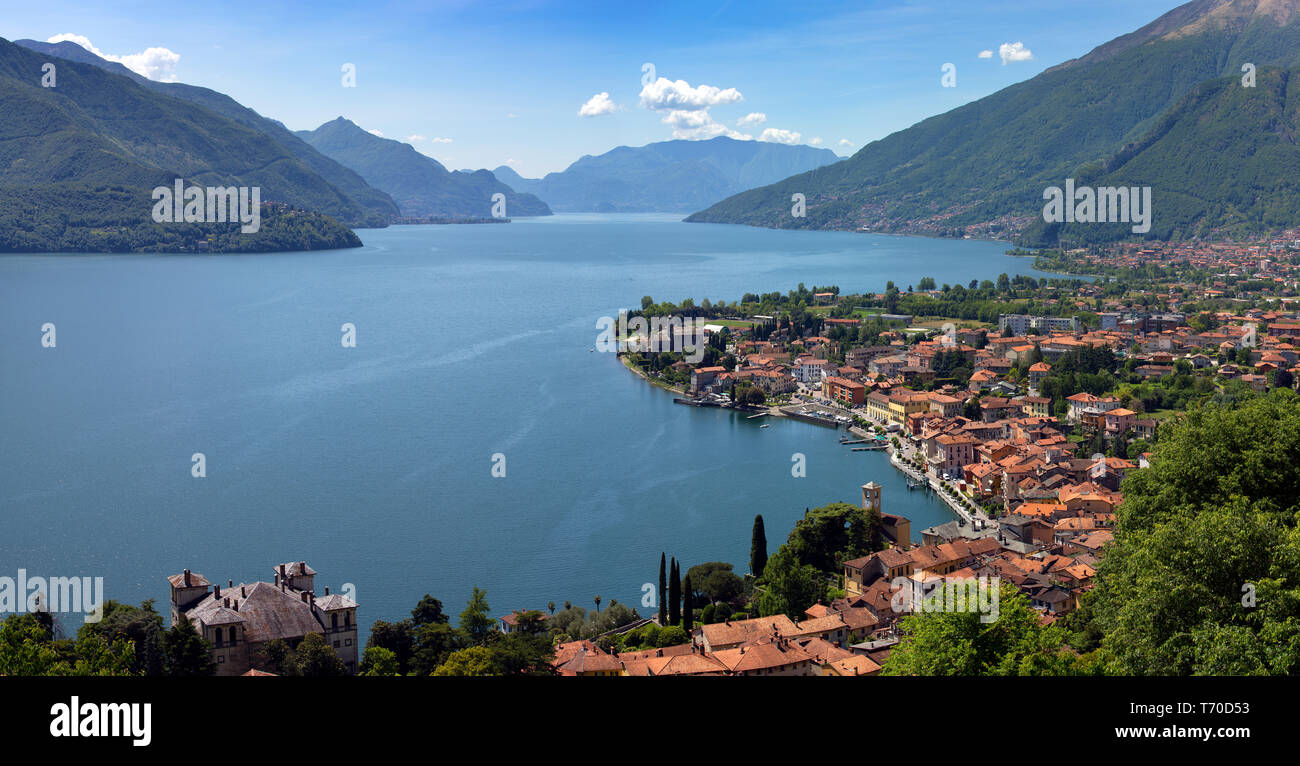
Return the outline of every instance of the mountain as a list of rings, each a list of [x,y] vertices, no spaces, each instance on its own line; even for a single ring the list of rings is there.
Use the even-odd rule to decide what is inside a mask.
[[[491,217],[493,194],[505,194],[507,217],[551,215],[548,206],[531,194],[517,192],[485,170],[471,172],[449,171],[438,161],[420,153],[408,144],[375,136],[342,116],[311,131],[298,131],[299,136],[322,153],[359,173],[368,183],[387,192],[397,203],[404,217],[450,217],[483,218]]]
[[[356,203],[292,155],[269,136],[191,102],[166,95],[94,65],[59,60],[0,39],[0,233],[0,250],[41,251],[87,250],[269,250],[359,246],[357,236],[324,213],[365,215]],[[264,215],[266,226],[258,233],[231,238],[238,224],[154,224],[150,191],[157,186],[170,186],[177,177],[198,185],[261,187],[261,200],[280,212]],[[42,66],[56,62],[56,87],[41,87]]]
[[[525,179],[504,165],[493,172],[515,189],[535,194],[557,211],[572,212],[690,212],[746,189],[768,184],[790,175],[837,162],[840,158],[828,149],[717,137],[704,141],[674,140],[633,147],[621,146],[598,156],[584,156],[563,171],[551,173],[540,179]]]
[[[1232,199],[1235,190],[1289,184],[1257,162],[1249,166],[1266,175],[1246,180],[1247,169],[1219,163],[1198,145],[1174,146],[1174,141],[1200,141],[1219,129],[1196,121],[1211,119],[1219,98],[1230,98],[1229,85],[1241,86],[1243,64],[1290,69],[1300,64],[1300,0],[1199,0],[1180,6],[1142,28],[1012,86],[866,145],[848,160],[730,197],[687,218],[691,221],[737,223],[774,227],[866,230],[948,236],[972,235],[1014,239],[1031,244],[1048,244],[1059,230],[1042,224],[1043,189],[1062,186],[1067,178],[1151,178],[1170,185],[1182,177],[1174,169],[1155,166],[1183,155],[1205,185],[1197,188],[1153,184],[1154,223],[1148,238],[1161,231],[1188,237],[1230,225],[1233,230],[1265,229],[1264,204],[1242,205]],[[807,217],[792,218],[790,197],[796,192],[807,195]],[[1217,163],[1226,175],[1215,179],[1200,171]],[[1237,96],[1265,98],[1266,89],[1256,88]],[[1198,205],[1205,221],[1184,218]],[[1163,210],[1184,217],[1162,222]],[[1284,142],[1271,148],[1285,154]],[[1103,227],[1117,237],[1118,227]]]
[[[179,83],[167,83],[150,80],[118,63],[105,60],[73,42],[47,43],[23,39],[13,43],[42,54],[93,65],[112,73],[128,78],[148,89],[198,104],[214,112],[267,135],[291,155],[324,179],[347,197],[351,204],[332,204],[321,210],[352,226],[382,226],[398,214],[398,207],[387,194],[371,187],[356,173],[322,154],[277,121],[264,117],[223,94],[206,88]]]

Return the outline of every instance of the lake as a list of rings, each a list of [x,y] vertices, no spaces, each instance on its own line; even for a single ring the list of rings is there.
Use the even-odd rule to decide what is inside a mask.
[[[911,517],[913,531],[953,518],[943,504],[907,487],[882,453],[850,452],[832,429],[776,418],[767,429],[730,411],[683,407],[624,368],[612,354],[592,353],[599,319],[641,300],[737,300],[742,294],[835,284],[844,292],[882,291],[888,279],[904,287],[931,275],[941,284],[1036,272],[999,243],[685,224],[672,215],[561,215],[501,225],[409,226],[358,232],[366,246],[344,251],[255,255],[3,255],[0,265],[0,575],[104,576],[107,597],[134,603],[153,597],[167,611],[167,576],[188,567],[215,582],[268,580],[279,562],[305,560],[318,571],[317,588],[354,584],[361,624],[403,618],[425,592],[459,615],[474,585],[485,589],[494,615],[567,601],[590,608],[594,595],[641,607],[642,584],[656,581],[661,550],[690,565],[723,559],[746,571],[753,516],[762,513],[773,552],[805,509],[835,501],[858,502],[861,483],[882,483],[884,510]],[[790,475],[795,452],[806,455],[807,477]],[[56,325],[56,347],[41,347],[43,324]],[[205,455],[206,478],[191,476],[193,454]],[[344,323],[355,325],[356,348],[340,343]],[[495,454],[504,455],[506,477],[491,475]]]

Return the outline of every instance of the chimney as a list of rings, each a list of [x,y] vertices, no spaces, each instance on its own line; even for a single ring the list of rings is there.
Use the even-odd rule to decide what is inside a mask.
[[[247,591],[245,586],[241,585],[241,597],[247,598]]]
[[[233,611],[238,612],[239,606],[239,604],[237,600],[232,602],[231,607]]]
[[[233,588],[233,580],[228,580],[228,587]]]
[[[308,595],[305,591],[300,593],[300,598],[305,604],[308,600]]]
[[[286,578],[286,565],[282,564],[279,567],[279,573],[282,580]]]
[[[229,608],[230,604],[230,602],[229,598],[224,598],[223,601],[223,607],[228,608]]]
[[[325,589],[325,594],[326,596],[330,595],[329,586],[326,586]]]

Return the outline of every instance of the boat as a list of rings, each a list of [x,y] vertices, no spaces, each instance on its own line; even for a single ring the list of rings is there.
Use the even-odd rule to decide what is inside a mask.
[[[762,428],[766,428],[770,427],[770,424],[763,424],[758,427]]]

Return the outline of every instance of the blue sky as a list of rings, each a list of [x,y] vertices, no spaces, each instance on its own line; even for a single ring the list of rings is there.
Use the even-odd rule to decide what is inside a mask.
[[[155,76],[213,88],[294,129],[308,129],[341,115],[386,137],[407,141],[452,168],[493,168],[506,162],[529,178],[562,169],[582,155],[672,138],[725,134],[820,145],[846,156],[873,140],[1027,78],[1141,26],[1180,4],[1169,0],[1094,0],[1086,3],[1019,0],[1005,2],[872,0],[844,2],[738,0],[559,2],[261,2],[249,6],[133,1],[16,3],[0,0],[0,38],[47,40],[62,33],[84,37],[98,50]],[[343,88],[341,66],[356,65],[356,88]],[[941,87],[944,63],[956,66],[956,88]],[[652,87],[642,86],[644,63],[654,64]]]

